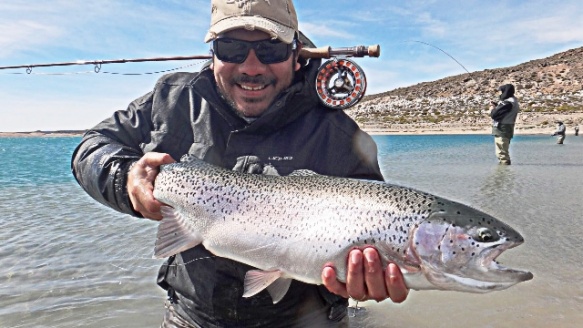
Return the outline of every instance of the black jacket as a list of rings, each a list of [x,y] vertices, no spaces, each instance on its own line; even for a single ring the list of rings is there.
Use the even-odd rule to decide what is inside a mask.
[[[234,168],[239,159],[252,156],[276,168],[280,175],[286,175],[297,169],[308,169],[327,175],[382,180],[382,175],[378,166],[376,145],[370,136],[365,133],[342,111],[330,109],[320,104],[315,91],[314,80],[320,61],[312,61],[297,73],[292,86],[282,93],[265,113],[252,123],[248,123],[233,112],[218,95],[211,70],[206,67],[199,73],[175,73],[160,78],[153,91],[131,103],[127,110],[119,111],[87,132],[73,154],[72,167],[74,176],[87,193],[100,202],[120,212],[138,216],[132,209],[126,190],[126,177],[129,165],[146,153],[152,151],[168,153],[178,161],[183,154],[191,153],[208,162],[227,168]],[[160,270],[159,284],[169,291],[178,313],[188,320],[204,327],[225,326],[276,326],[284,322],[292,322],[308,295],[318,295],[319,308],[310,305],[310,311],[326,310],[330,315],[331,304],[341,305],[340,317],[345,315],[347,300],[330,294],[323,288],[294,281],[287,295],[275,306],[266,291],[250,298],[242,298],[242,282],[248,266],[227,259],[214,257],[203,246],[197,246],[170,259]]]

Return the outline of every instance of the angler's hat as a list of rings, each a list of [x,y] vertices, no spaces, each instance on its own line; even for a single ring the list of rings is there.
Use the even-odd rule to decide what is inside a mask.
[[[211,25],[208,32],[205,37],[204,41],[209,42],[215,39],[220,34],[236,29],[259,30],[270,34],[273,38],[277,38],[288,44],[292,42],[295,34],[298,30],[298,20],[292,0],[211,0]]]

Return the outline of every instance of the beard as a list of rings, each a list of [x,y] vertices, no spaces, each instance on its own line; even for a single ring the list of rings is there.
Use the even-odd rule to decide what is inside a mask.
[[[272,86],[276,89],[276,94],[268,105],[258,111],[256,107],[254,110],[255,112],[259,112],[259,114],[251,115],[243,108],[239,108],[239,107],[234,99],[224,87],[217,83],[216,88],[219,95],[230,109],[239,116],[247,120],[250,118],[256,118],[260,116],[274,103],[276,99],[280,98],[283,91],[290,87],[295,78],[294,62],[292,60],[291,69],[292,73],[288,80],[281,84],[278,90],[278,80],[274,77],[267,77],[262,75],[256,76],[251,76],[243,74],[234,77],[228,81],[231,88],[238,87],[243,84],[250,84]],[[253,97],[240,99],[245,103],[251,105],[265,101],[269,95],[261,98]]]

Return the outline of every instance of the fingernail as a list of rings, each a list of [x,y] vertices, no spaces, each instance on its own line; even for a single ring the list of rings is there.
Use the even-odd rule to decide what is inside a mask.
[[[394,272],[395,272],[396,266],[394,263],[389,263],[388,268],[388,274],[389,278],[395,278],[396,276]]]
[[[324,271],[324,277],[326,278],[330,278],[331,276],[331,270],[327,270],[327,268],[325,268]]]
[[[352,264],[359,264],[360,262],[360,258],[357,252],[352,252],[351,255],[351,260]]]
[[[367,262],[371,263],[375,261],[375,259],[372,253],[368,252],[365,252],[364,255],[367,261]]]

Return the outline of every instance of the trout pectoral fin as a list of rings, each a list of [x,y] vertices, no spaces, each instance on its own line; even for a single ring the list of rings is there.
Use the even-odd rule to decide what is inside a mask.
[[[278,303],[283,298],[287,292],[291,283],[292,279],[286,278],[282,278],[282,272],[279,270],[269,271],[251,270],[246,273],[244,284],[244,292],[243,297],[251,297],[266,289],[267,289],[271,296],[274,304]]]
[[[201,243],[202,241],[202,236],[195,231],[189,228],[184,218],[174,209],[168,206],[162,206],[161,210],[163,218],[158,227],[157,237],[154,254],[154,258],[164,258],[174,255],[191,248]]]

